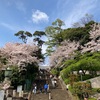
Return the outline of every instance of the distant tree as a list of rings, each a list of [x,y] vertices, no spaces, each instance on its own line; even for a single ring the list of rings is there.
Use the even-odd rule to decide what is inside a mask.
[[[45,35],[45,32],[41,31],[36,31],[32,34],[35,36],[37,36],[41,37]]]
[[[53,23],[52,21],[52,25],[47,27],[45,31],[46,35],[48,39],[49,40],[45,43],[48,45],[47,50],[47,55],[50,55],[52,51],[54,51],[57,46],[63,41],[62,38],[62,34],[59,34],[63,31],[62,27],[64,24],[64,22],[62,20],[58,19],[56,19]]]
[[[81,44],[79,45],[83,45],[89,41],[90,41],[89,37],[89,33],[92,28],[91,25],[95,24],[94,23],[94,21],[91,21],[88,23],[84,25],[86,26],[82,27],[74,28],[70,28],[66,29],[61,33],[63,37],[63,40],[67,40],[74,41],[72,40],[77,41]]]
[[[45,41],[40,38],[43,36],[45,36],[45,32],[41,31],[35,31],[33,34],[34,38],[35,36],[34,41],[38,43],[36,44],[40,47],[42,47],[42,46]]]
[[[62,30],[62,28],[61,28],[64,24],[64,22],[62,20],[58,19],[56,19],[53,23],[52,21],[52,26],[48,26],[45,31],[48,38],[53,38],[55,34],[57,34],[61,32]]]
[[[85,16],[81,18],[80,23],[81,21],[81,24],[85,25],[90,22],[93,21],[93,16],[89,14],[85,14]]]
[[[26,43],[27,43],[27,39],[28,37],[32,37],[32,34],[30,32],[26,31],[17,31],[19,32],[15,33],[15,36],[18,36],[20,40],[21,38],[23,42]]]
[[[83,27],[90,22],[93,21],[93,16],[89,14],[85,14],[85,16],[81,18],[79,22],[74,22],[76,23],[72,24],[72,27],[76,28],[81,27]]]

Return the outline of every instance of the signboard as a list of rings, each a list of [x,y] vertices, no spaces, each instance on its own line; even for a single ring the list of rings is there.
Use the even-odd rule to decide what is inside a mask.
[[[21,92],[22,90],[22,85],[18,85],[20,86],[17,86],[17,92]]]

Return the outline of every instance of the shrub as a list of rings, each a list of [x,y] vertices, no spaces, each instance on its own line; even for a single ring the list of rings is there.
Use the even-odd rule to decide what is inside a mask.
[[[94,88],[92,89],[93,93],[98,93],[96,92],[100,93],[100,88]]]
[[[65,84],[69,84],[70,80],[68,79],[66,79],[64,80]]]
[[[98,99],[92,98],[87,99],[90,100],[96,100]]]
[[[100,88],[99,89],[98,87],[97,92],[100,93]]]
[[[58,76],[59,75],[59,71],[56,69],[52,69],[51,72],[52,74]]]
[[[83,82],[74,82],[73,87],[72,86],[73,92],[72,90],[73,94],[77,94],[79,98],[83,98],[81,97],[85,98],[83,97],[89,97],[90,93],[91,95],[92,90],[90,84],[91,83]]]
[[[93,77],[90,75],[83,75],[82,78],[83,81],[89,79]],[[79,77],[79,80],[81,80],[81,77]]]

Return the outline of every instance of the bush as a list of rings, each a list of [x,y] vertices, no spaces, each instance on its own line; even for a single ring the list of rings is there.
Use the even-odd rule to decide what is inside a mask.
[[[100,88],[99,89],[98,87],[97,92],[100,93]]]
[[[87,99],[90,100],[96,100],[98,99],[92,98]]]
[[[84,75],[86,76],[82,76],[82,79],[83,81],[89,79],[93,77],[90,75]]]
[[[75,95],[79,95],[77,96],[81,99],[85,97],[89,97],[89,95],[90,95],[92,91],[90,83],[86,82],[74,82],[73,86],[70,88],[71,92]]]
[[[56,69],[52,69],[51,72],[52,74],[58,76],[59,75],[59,71]]]
[[[73,86],[69,86],[68,89],[73,95],[76,95],[73,88],[71,87]]]
[[[68,79],[66,79],[64,80],[65,84],[69,84],[70,80]]]
[[[100,88],[94,88],[92,89],[93,93],[98,93],[96,92],[100,93]]]

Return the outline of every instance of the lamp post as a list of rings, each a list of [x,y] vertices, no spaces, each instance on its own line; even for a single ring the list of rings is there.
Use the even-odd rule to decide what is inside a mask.
[[[5,70],[5,80],[9,80],[10,75],[11,77],[12,69],[11,71],[10,67],[6,67],[8,68]]]
[[[83,74],[82,70],[79,70],[79,73],[81,77],[81,82],[82,80],[82,74]],[[81,93],[83,93],[82,90],[82,84],[81,87]],[[83,94],[81,94],[81,100],[82,100]]]
[[[83,73],[81,69],[79,72],[79,73],[81,76],[81,82],[82,80],[82,75]]]
[[[6,67],[4,74],[5,74],[5,78],[3,83],[4,83],[3,89],[5,90],[9,88],[11,84],[10,78],[12,71],[9,67],[7,69]]]

